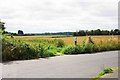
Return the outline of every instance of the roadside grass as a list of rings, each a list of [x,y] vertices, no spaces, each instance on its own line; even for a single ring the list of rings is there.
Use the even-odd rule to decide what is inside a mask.
[[[66,45],[66,43],[63,39],[59,38],[58,40],[58,38],[46,39],[47,38],[46,36],[44,40],[43,37],[34,37],[36,36],[30,37],[32,36],[28,37],[26,36],[22,38],[20,35],[19,39],[17,38],[10,38],[9,36],[5,35],[3,35],[2,38],[2,57],[3,61],[18,60],[24,60],[28,59],[27,60],[31,59],[42,58],[56,56],[64,55],[64,54],[68,55],[77,54],[83,54],[97,52],[105,51],[116,50],[120,50],[120,43],[115,39],[116,40],[111,40],[111,39],[106,42],[105,43],[104,45],[103,42],[102,42],[98,44],[97,45],[94,40],[92,41],[96,44],[91,43],[89,42],[91,41],[87,41],[90,43],[84,43],[86,42],[85,36],[83,39],[85,40],[82,43],[82,44],[73,45],[73,44]],[[65,37],[64,39],[68,38],[72,38],[70,37]],[[33,38],[35,39],[30,39]],[[98,39],[99,41],[99,38]]]
[[[32,59],[43,58],[55,56],[63,55],[62,50],[64,46],[64,41],[60,40],[57,40],[57,39],[53,41],[46,40],[34,41],[31,42],[29,41],[20,40],[12,38],[8,38],[5,36],[3,36],[2,39],[2,60],[4,61],[19,60],[27,60]]]
[[[111,68],[107,68],[105,69],[96,76],[90,80],[96,80],[100,78],[104,75],[109,73],[113,73],[114,70]]]

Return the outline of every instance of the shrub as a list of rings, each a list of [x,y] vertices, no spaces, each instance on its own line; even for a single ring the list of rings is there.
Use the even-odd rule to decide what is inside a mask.
[[[28,42],[30,41],[26,42],[28,41],[19,40],[8,38],[6,36],[1,40],[3,41],[2,44],[2,53],[3,61],[12,60],[19,60],[32,59],[39,58],[39,57],[43,58],[58,55],[56,54],[62,51],[62,47],[64,46],[64,41],[60,40],[51,41],[47,40],[42,40],[38,41],[34,42],[36,41]]]
[[[81,47],[78,45],[74,46],[69,46],[64,49],[64,54],[80,54],[81,52]]]
[[[62,49],[64,48],[57,48],[57,52],[62,52]]]
[[[54,56],[57,54],[57,50],[53,49],[49,49],[51,50],[47,50],[47,53],[50,55],[47,57]]]
[[[21,46],[17,45],[19,46],[14,47],[11,51],[13,51],[10,53],[14,55],[12,55],[13,57],[12,58],[16,60],[21,59],[21,60],[24,59],[31,59],[38,58],[40,56],[34,51],[36,50],[32,48],[27,44],[21,44]]]
[[[55,41],[54,39],[56,47],[63,47],[65,44],[63,40],[59,39],[55,39]]]
[[[82,46],[82,53],[88,53],[95,52],[95,45],[90,43],[88,44],[86,44]]]
[[[33,46],[36,52],[37,54],[38,52],[39,57],[43,58],[48,57],[50,56],[48,52],[47,51],[47,47],[46,49],[43,45],[39,44],[37,45],[35,45]]]
[[[96,52],[101,51],[105,51],[116,50],[120,50],[120,44],[118,43],[113,42],[115,43],[113,43],[112,41],[111,43],[105,44],[100,44],[95,46],[95,50]]]
[[[30,47],[28,44],[17,41],[15,42],[16,41],[10,42],[4,39],[1,41],[3,41],[2,44],[2,57],[3,61],[12,60],[18,60],[29,59],[38,58],[39,57],[34,48]]]

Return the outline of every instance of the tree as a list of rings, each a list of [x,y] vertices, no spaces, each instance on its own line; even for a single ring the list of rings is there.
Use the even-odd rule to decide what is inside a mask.
[[[114,35],[119,35],[120,31],[119,29],[115,29],[114,31]]]
[[[102,30],[98,29],[94,31],[94,34],[97,35],[101,35],[101,31]]]
[[[0,21],[0,28],[1,30],[5,30],[4,24],[6,23]]]
[[[73,36],[78,36],[77,32],[73,32]]]
[[[83,30],[79,30],[78,35],[81,36],[85,36],[86,34],[87,33]]]
[[[24,35],[23,31],[22,30],[18,30],[18,35]]]
[[[110,33],[110,35],[113,35],[114,34],[114,30],[111,30]]]

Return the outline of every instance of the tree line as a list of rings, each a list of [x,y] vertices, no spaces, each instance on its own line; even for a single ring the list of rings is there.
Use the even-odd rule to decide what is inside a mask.
[[[120,30],[119,29],[109,30],[111,31],[108,30],[104,30],[98,29],[96,30],[89,30],[91,31],[85,30],[81,30],[74,32],[73,31],[73,36],[80,36],[93,35],[120,35]]]
[[[102,30],[99,29],[95,30],[89,30],[91,31],[85,30],[80,30],[77,32],[64,32],[50,33],[34,33],[24,34],[24,36],[28,36],[41,35],[64,35],[71,36],[69,35],[76,36],[80,36],[93,35],[120,35],[120,30],[119,29],[109,30],[111,31],[107,30]],[[15,36],[19,35],[16,33],[15,33],[9,33]],[[19,34],[19,29],[18,32]]]
[[[112,30],[108,31],[110,30],[100,30],[102,29],[93,30],[87,31],[89,30],[81,30],[74,32],[64,32],[50,33],[36,33],[24,34],[22,30],[18,30],[18,33],[14,33],[5,31],[6,26],[5,28],[4,24],[6,23],[0,21],[0,28],[3,32],[1,33],[6,34],[10,34],[14,36],[21,35],[27,36],[40,35],[67,35],[80,36],[93,35],[120,35],[120,29],[116,29]]]

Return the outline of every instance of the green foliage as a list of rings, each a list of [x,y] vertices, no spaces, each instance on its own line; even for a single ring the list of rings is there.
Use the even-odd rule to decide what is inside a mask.
[[[50,56],[62,55],[62,50],[64,49],[60,47],[50,46],[49,47],[47,51],[52,55]],[[58,53],[59,53],[59,54],[58,55]]]
[[[100,78],[104,75],[109,73],[113,73],[113,69],[109,68],[107,68],[105,69],[96,76],[95,78],[91,79],[92,80],[96,80]]]
[[[67,46],[64,50],[64,54],[80,54],[82,49],[80,49],[82,48],[78,45],[74,46]]]
[[[88,44],[86,44],[82,45],[82,53],[90,53],[95,52],[95,45],[90,43]]]
[[[5,23],[0,21],[0,29],[3,30],[5,29],[4,25]]]
[[[120,50],[120,43],[110,42],[107,44],[95,45],[95,52],[105,51],[116,50]]]
[[[110,68],[106,68],[106,70],[105,68],[103,72],[106,74],[107,73],[112,73],[114,71]]]
[[[120,43],[119,43],[112,41],[108,42],[108,44],[103,44],[97,45],[99,44],[94,44],[88,43],[90,44],[85,44],[85,40],[82,45],[69,45],[65,46],[64,41],[59,39],[51,40],[36,40],[38,39],[32,40],[19,40],[12,38],[6,38],[9,36],[4,34],[2,37],[2,53],[3,61],[12,60],[22,60],[29,59],[42,58],[54,56],[58,55],[69,54],[77,54],[97,52],[101,51],[116,50],[120,50]]]
[[[56,47],[64,47],[65,44],[63,40],[59,39],[55,39],[55,41],[54,39]]]
[[[26,42],[28,41],[17,40],[13,38],[7,38],[5,34],[2,39],[2,53],[3,61],[14,60],[24,60],[28,59],[43,58],[52,56],[59,55],[56,53],[61,53],[62,49],[62,48],[64,44],[62,41],[62,40],[49,41],[47,40],[35,42],[28,42],[30,41]]]
[[[17,59],[21,60],[24,59],[29,59],[38,58],[39,56],[36,52],[34,48],[33,48],[29,45],[20,41],[15,40],[12,42],[13,41],[9,42],[8,40],[4,39],[2,39],[2,57],[3,61],[12,60],[19,60]]]
[[[38,53],[41,58],[50,57],[51,56],[55,56],[55,54],[56,53],[52,52],[42,45],[39,44],[39,45],[35,47],[35,49]]]

